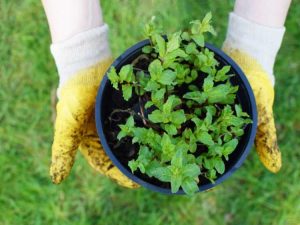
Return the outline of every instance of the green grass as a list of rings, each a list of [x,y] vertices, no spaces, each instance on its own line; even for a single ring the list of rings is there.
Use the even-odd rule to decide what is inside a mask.
[[[128,190],[118,186],[106,178],[96,174],[87,164],[79,154],[71,175],[63,184],[56,186],[51,183],[48,173],[50,158],[50,150],[53,133],[51,118],[50,94],[57,84],[57,73],[49,49],[50,40],[45,16],[39,0],[0,0],[0,225],[23,224],[56,224],[60,225],[95,224],[114,225],[118,224],[137,225],[178,224],[182,225],[211,224],[273,224],[292,225],[300,223],[300,202],[299,198],[300,188],[300,91],[300,41],[300,0],[294,0],[286,23],[287,31],[276,64],[276,91],[275,114],[277,121],[279,143],[283,156],[283,168],[279,174],[273,175],[266,171],[259,162],[255,151],[251,152],[245,163],[230,179],[211,191],[198,194],[193,197],[179,196],[165,196],[142,189],[136,190]],[[155,14],[169,32],[188,26],[190,20],[203,17],[207,11],[212,11],[218,36],[212,38],[210,42],[220,46],[225,36],[228,12],[232,9],[234,1],[182,0],[101,0],[105,19],[110,26],[110,42],[115,57],[130,46],[143,38],[140,31],[144,22]]]

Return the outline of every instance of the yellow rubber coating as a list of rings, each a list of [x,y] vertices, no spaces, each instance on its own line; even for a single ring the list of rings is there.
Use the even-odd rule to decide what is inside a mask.
[[[77,74],[61,88],[59,93],[60,99],[56,107],[57,115],[55,125],[54,141],[52,147],[52,160],[50,168],[50,173],[53,183],[58,184],[62,182],[69,174],[74,163],[78,147],[80,146],[81,151],[91,166],[100,173],[105,175],[111,178],[123,186],[133,188],[139,187],[133,182],[123,175],[111,162],[103,150],[96,132],[94,117],[94,110],[96,94],[101,80],[108,67],[111,65],[112,59],[110,58],[93,66],[81,71]]]
[[[239,50],[230,48],[230,47],[225,45],[223,50],[231,57],[235,60],[235,61],[241,68],[247,77],[252,88],[255,96],[257,106],[258,114],[258,127],[255,142],[257,152],[261,161],[266,168],[270,171],[274,173],[278,172],[282,165],[281,153],[278,146],[277,142],[277,138],[276,131],[273,114],[274,90],[270,80],[267,74],[259,63],[253,58],[246,53]]]

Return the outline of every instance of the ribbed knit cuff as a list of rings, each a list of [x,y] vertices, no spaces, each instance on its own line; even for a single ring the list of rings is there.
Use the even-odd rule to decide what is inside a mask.
[[[235,49],[239,49],[247,53],[257,60],[268,74],[273,86],[275,82],[275,79],[273,73],[273,69],[276,56],[281,45],[285,30],[285,27],[279,28],[269,27],[261,25],[238,16],[234,13],[230,13],[226,41],[225,39],[224,45],[229,46]]]
[[[105,24],[101,26],[81,33],[80,33],[65,41],[58,43],[52,44],[50,48],[53,56],[55,60],[59,75],[60,79],[59,86],[60,87],[74,76],[81,70],[85,69],[93,65],[106,59],[111,57],[111,52],[109,46],[107,34],[108,34],[108,26]]]

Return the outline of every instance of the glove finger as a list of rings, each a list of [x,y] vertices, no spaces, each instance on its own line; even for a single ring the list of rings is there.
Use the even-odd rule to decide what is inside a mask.
[[[255,97],[257,106],[258,114],[258,125],[256,137],[255,142],[257,152],[259,156],[260,160],[266,168],[270,171],[274,173],[278,172],[280,169],[282,164],[281,159],[281,154],[277,142],[277,138],[275,124],[272,110],[274,98],[274,90],[268,78],[262,70],[256,70],[256,72],[247,72],[252,75],[248,77],[249,81],[254,92]]]
[[[261,161],[266,168],[270,171],[274,173],[278,172],[280,169],[282,164],[281,157],[281,153],[278,146],[277,142],[277,138],[275,125],[274,121],[272,108],[266,102],[263,105],[262,102],[258,102],[259,125],[257,131],[255,142],[257,152]]]
[[[57,105],[57,116],[55,124],[55,129],[54,140],[52,148],[52,162],[50,170],[50,174],[54,183],[59,183],[67,177],[74,163],[75,156],[87,123],[89,118],[90,118],[94,108],[96,95],[100,81],[112,60],[111,58],[108,58],[86,69],[80,71],[63,86],[59,88],[58,93],[60,97],[60,101]]]
[[[55,127],[54,140],[52,147],[52,160],[50,170],[50,175],[54,183],[58,184],[67,177],[74,163],[75,156],[83,133],[84,126],[87,122],[87,121],[93,110],[91,102],[87,99],[94,99],[91,93],[87,88],[82,86],[83,87],[69,88],[62,91],[62,96],[61,100],[57,103],[57,115],[55,123]]]
[[[245,53],[240,51],[236,49],[232,49],[225,44],[223,47],[224,51],[228,53],[241,67],[243,71],[246,75],[254,93],[257,106],[258,114],[258,126],[256,138],[255,143],[257,152],[261,161],[266,168],[272,172],[276,173],[280,170],[282,162],[281,161],[281,154],[278,147],[277,142],[276,130],[273,116],[273,112],[272,108],[274,99],[274,90],[269,78],[266,73],[261,66],[256,60]]]
[[[106,154],[102,147],[98,136],[96,130],[94,117],[93,115],[87,125],[87,129],[83,137],[79,147],[81,152],[84,156],[92,168],[93,168],[98,172],[109,177],[120,185],[129,188],[136,188],[140,186],[135,183],[124,175],[118,168],[114,166],[109,158]]]

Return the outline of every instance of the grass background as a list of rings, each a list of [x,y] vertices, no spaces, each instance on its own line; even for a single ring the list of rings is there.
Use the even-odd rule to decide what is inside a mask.
[[[150,192],[142,188],[134,191],[121,188],[109,180],[96,174],[87,164],[79,154],[71,175],[63,184],[56,186],[51,183],[48,174],[48,168],[50,161],[50,150],[53,133],[51,118],[51,91],[56,87],[58,78],[54,63],[49,51],[50,40],[45,16],[40,1],[34,0],[0,0],[0,224],[54,224],[65,225],[72,224],[137,225],[178,224],[182,225],[207,224],[300,224],[300,94],[299,90],[300,82],[300,0],[293,1],[286,24],[287,30],[275,67],[276,77],[276,100],[274,109],[277,123],[279,143],[283,156],[283,168],[279,174],[273,175],[266,171],[259,162],[255,151],[251,152],[245,163],[230,179],[211,191],[199,194],[191,198],[184,196],[166,196]],[[214,22],[218,35],[209,41],[220,47],[225,36],[228,13],[233,7],[234,1],[224,0],[117,0],[101,0],[105,19],[110,26],[110,42],[115,57],[121,54],[125,49],[143,38],[140,32],[144,22],[154,15],[161,21],[167,31],[173,31],[187,26],[190,20],[203,17],[207,11],[212,11]]]

